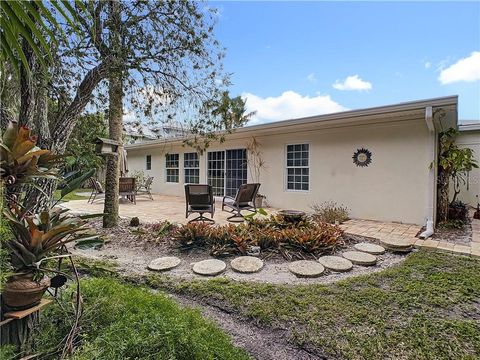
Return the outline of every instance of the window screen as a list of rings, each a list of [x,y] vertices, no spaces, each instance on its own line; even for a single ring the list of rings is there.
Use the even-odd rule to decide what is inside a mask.
[[[296,190],[305,191],[309,190],[309,144],[295,144],[291,145],[287,145],[287,158],[286,162],[287,180],[287,190]]]
[[[174,183],[178,183],[179,181],[179,154],[167,154],[166,157],[166,182]]]
[[[199,160],[198,153],[185,153],[184,156],[184,181],[185,183],[189,183],[198,184],[199,182]]]

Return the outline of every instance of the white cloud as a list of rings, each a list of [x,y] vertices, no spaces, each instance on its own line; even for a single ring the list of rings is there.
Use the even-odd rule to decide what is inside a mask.
[[[431,66],[432,65],[431,62],[428,61],[424,63],[424,67],[427,69],[429,69]]]
[[[309,82],[316,83],[317,81],[317,79],[315,73],[310,73],[307,77],[307,79]]]
[[[372,89],[372,85],[370,82],[362,80],[358,75],[351,75],[353,76],[348,76],[342,83],[338,80],[332,85],[335,89],[340,90],[344,90],[348,91],[355,90],[360,91],[364,91]]]
[[[465,82],[472,82],[480,80],[480,51],[474,51],[467,57],[463,58],[459,60],[454,64],[444,69],[442,69],[438,78],[441,84],[447,84],[464,81]]]
[[[250,93],[243,93],[242,96],[246,101],[246,106],[248,111],[256,111],[255,116],[251,119],[249,124],[251,125],[281,120],[304,117],[349,110],[331,99],[329,95],[318,95],[313,97],[303,96],[293,91],[285,91],[280,96],[263,98]]]

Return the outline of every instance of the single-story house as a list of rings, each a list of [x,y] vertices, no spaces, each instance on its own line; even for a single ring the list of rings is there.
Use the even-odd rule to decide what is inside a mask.
[[[433,223],[436,216],[436,169],[430,166],[437,158],[438,132],[453,127],[458,128],[457,110],[458,96],[451,96],[370,108],[268,123],[240,128],[227,136],[224,143],[213,143],[202,155],[185,145],[182,139],[164,139],[126,145],[130,171],[141,170],[155,178],[152,189],[154,193],[184,196],[184,183],[207,183],[212,185],[216,196],[234,195],[239,185],[246,182],[261,182],[260,194],[265,195],[269,206],[286,209],[309,210],[312,204],[331,201],[348,206],[351,218],[357,218],[418,224]],[[260,155],[264,165],[259,169],[255,167],[254,155]],[[473,137],[478,140],[477,133],[471,132]]]

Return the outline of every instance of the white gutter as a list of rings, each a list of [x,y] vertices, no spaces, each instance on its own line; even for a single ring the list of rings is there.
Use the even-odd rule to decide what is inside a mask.
[[[475,123],[459,123],[459,131],[462,132],[472,131],[476,131],[480,130],[480,121],[476,121]]]
[[[434,231],[435,191],[435,187],[436,155],[436,136],[435,127],[433,121],[433,111],[431,106],[425,107],[425,119],[427,127],[429,131],[429,163],[432,164],[430,169],[428,178],[427,195],[427,209],[426,230],[419,235],[420,238],[425,239],[433,235]]]

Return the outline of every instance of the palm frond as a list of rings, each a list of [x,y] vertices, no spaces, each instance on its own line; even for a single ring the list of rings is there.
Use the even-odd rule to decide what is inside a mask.
[[[11,0],[7,1],[0,1],[0,17],[1,21],[0,34],[1,51],[0,54],[0,67],[3,68],[6,61],[10,62],[19,74],[20,64],[25,68],[28,73],[31,70],[22,46],[22,39],[25,39],[40,63],[44,68],[47,64],[44,59],[52,60],[51,45],[56,43],[57,39],[49,26],[53,27],[56,33],[63,37],[65,36],[64,32],[57,19],[62,18],[77,32],[79,31],[78,24],[78,17],[80,13],[86,16],[89,14],[84,5],[78,0],[74,0],[75,9],[68,0],[59,0],[49,1],[50,9],[41,1],[32,2],[21,0]]]

